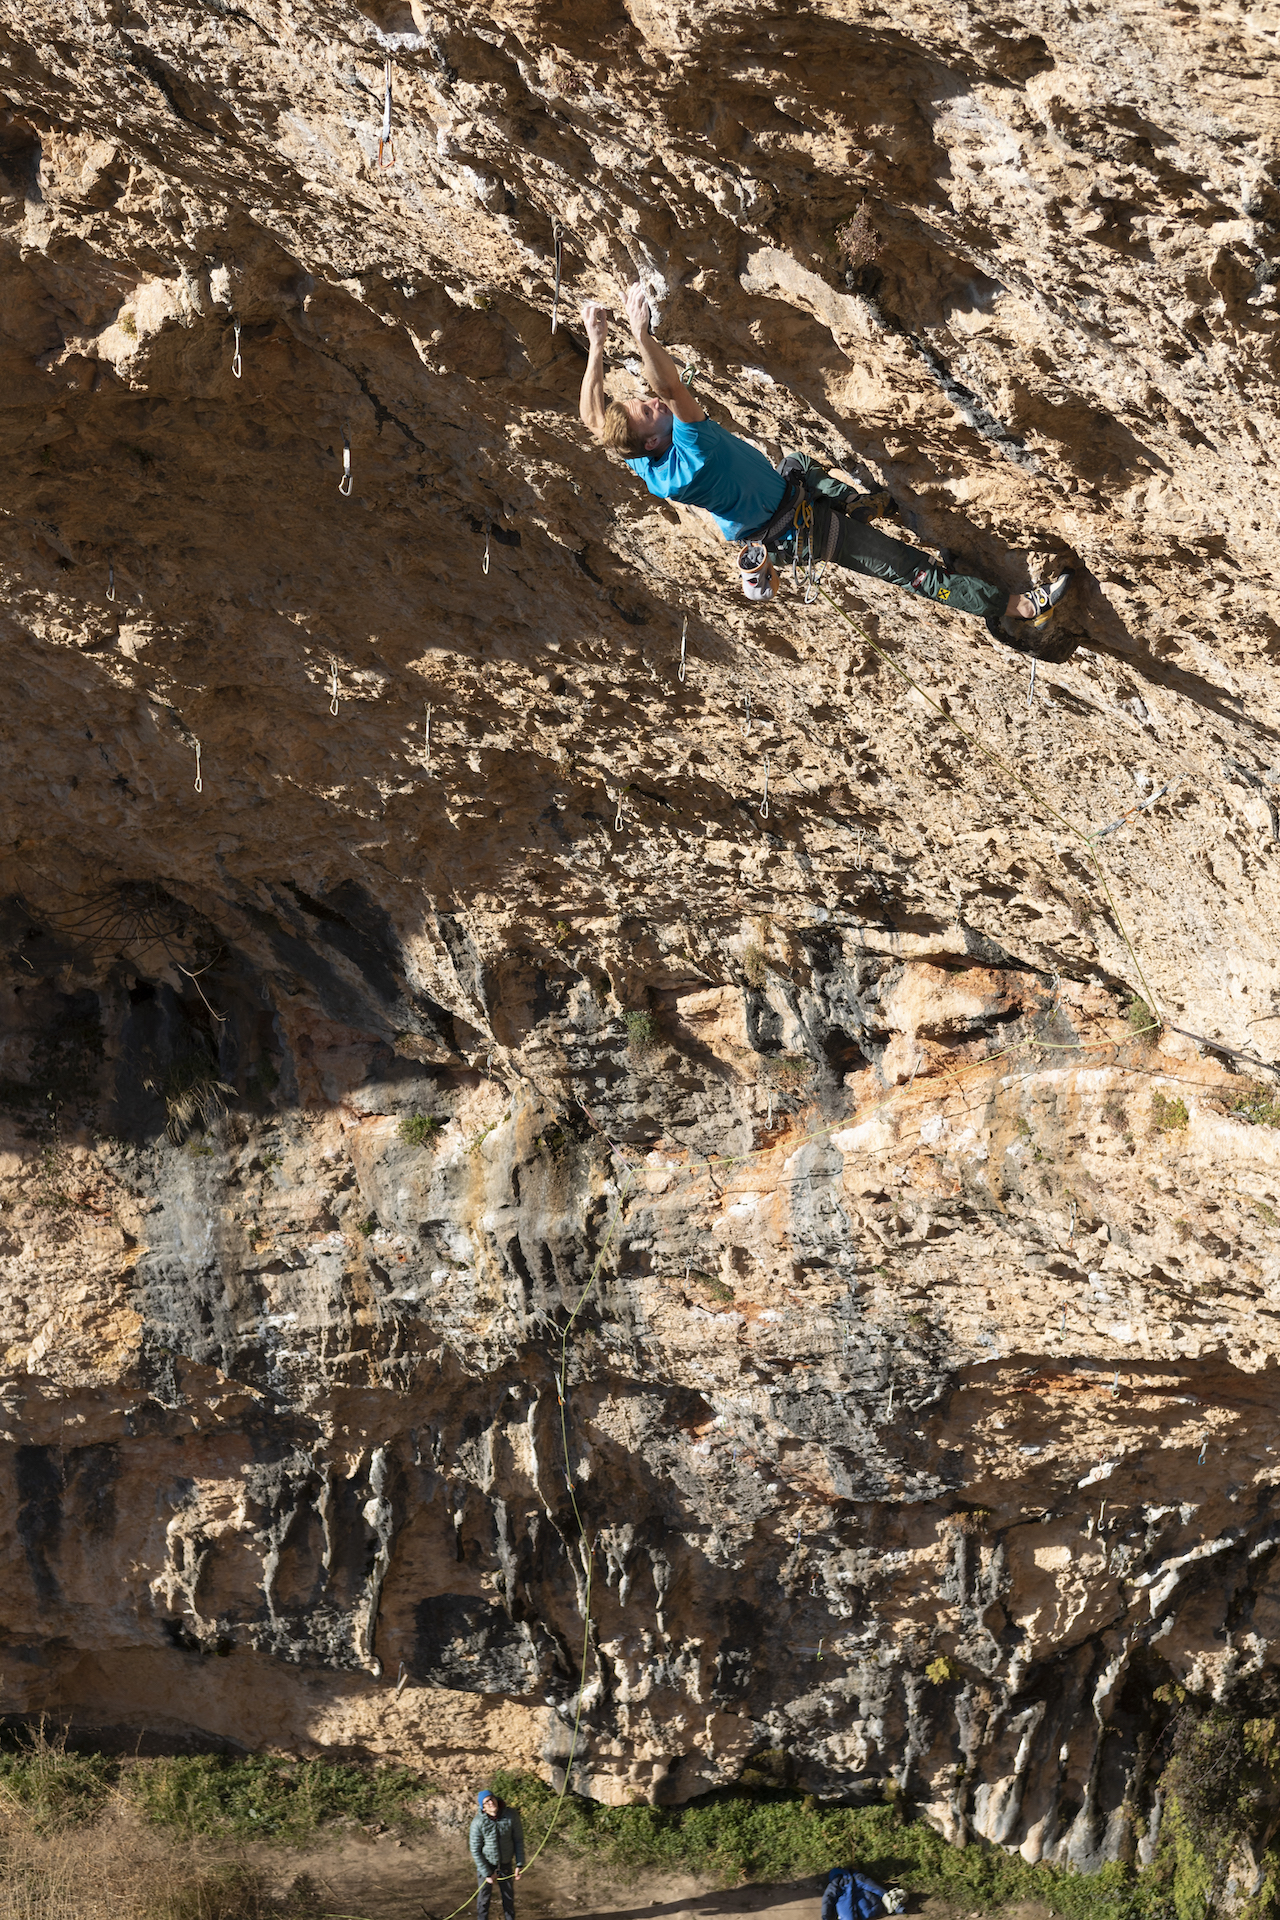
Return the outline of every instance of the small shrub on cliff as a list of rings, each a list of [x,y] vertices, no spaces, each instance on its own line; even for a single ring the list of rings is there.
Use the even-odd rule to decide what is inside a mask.
[[[1259,1084],[1253,1084],[1235,1096],[1228,1110],[1232,1115],[1251,1124],[1280,1127],[1280,1098],[1276,1097],[1276,1090]]]
[[[624,1012],[623,1017],[629,1051],[638,1058],[650,1052],[656,1043],[657,1035],[655,1023],[651,1014],[643,1009],[629,1009]]]
[[[437,1117],[416,1113],[400,1120],[397,1130],[400,1140],[412,1146],[422,1147],[432,1142],[443,1129],[443,1122]]]
[[[992,1509],[982,1506],[975,1506],[959,1510],[947,1516],[941,1524],[950,1531],[962,1533],[966,1535],[978,1535],[985,1532],[992,1518]]]
[[[797,1093],[807,1087],[815,1072],[815,1063],[803,1054],[782,1054],[762,1057],[758,1070],[761,1081],[786,1093]]]
[[[732,1305],[735,1298],[733,1290],[716,1276],[705,1273],[690,1273],[689,1278],[690,1284],[699,1288],[719,1305]]]
[[[939,1685],[944,1684],[958,1677],[960,1671],[948,1656],[939,1655],[925,1666],[925,1676],[932,1684]]]
[[[747,984],[754,989],[761,989],[766,984],[768,969],[766,949],[758,942],[752,942],[744,951],[742,967]]]
[[[1157,1091],[1152,1094],[1151,1105],[1152,1116],[1155,1127],[1162,1131],[1169,1132],[1186,1129],[1190,1117],[1185,1102],[1179,1097],[1169,1099]]]
[[[235,1097],[235,1088],[218,1078],[215,1062],[206,1053],[194,1052],[172,1062],[162,1075],[144,1079],[145,1090],[158,1093],[164,1101],[168,1137],[178,1145],[195,1126],[204,1132],[225,1113],[227,1099]]]
[[[836,229],[835,241],[838,252],[847,270],[855,275],[874,264],[881,250],[883,240],[863,203],[843,226]]]
[[[1135,1037],[1143,1041],[1144,1045],[1152,1046],[1160,1033],[1161,1022],[1150,1006],[1139,996],[1133,995],[1125,1011],[1125,1017]]]

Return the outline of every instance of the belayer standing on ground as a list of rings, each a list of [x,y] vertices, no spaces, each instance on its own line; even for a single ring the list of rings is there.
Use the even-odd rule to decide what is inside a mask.
[[[519,1878],[525,1863],[524,1838],[519,1810],[508,1806],[491,1790],[486,1789],[477,1794],[479,1811],[472,1821],[469,1834],[469,1847],[479,1880],[475,1920],[488,1920],[491,1896],[495,1881],[500,1890],[504,1920],[514,1920],[515,1906],[514,1884]]]
[[[887,495],[859,495],[805,455],[788,455],[780,473],[757,448],[716,423],[683,384],[676,363],[650,333],[648,294],[638,282],[626,292],[626,313],[652,393],[650,397],[608,402],[604,389],[604,349],[612,312],[597,302],[582,308],[590,349],[579,402],[582,422],[607,447],[623,456],[651,494],[708,510],[727,541],[761,544],[776,562],[797,559],[811,567],[828,562],[883,580],[983,619],[996,638],[1033,641],[1051,618],[1072,577],[1069,571],[1024,593],[1013,593],[980,579],[951,572],[915,548],[887,536],[867,523],[887,502]],[[999,625],[1005,617],[1022,625],[1011,634]]]

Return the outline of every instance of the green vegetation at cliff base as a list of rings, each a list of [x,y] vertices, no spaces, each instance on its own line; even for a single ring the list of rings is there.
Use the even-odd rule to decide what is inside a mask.
[[[794,1880],[827,1873],[833,1866],[851,1863],[883,1885],[902,1885],[918,1900],[934,1895],[969,1914],[1033,1901],[1068,1920],[1202,1920],[1205,1908],[1203,1880],[1196,1879],[1194,1906],[1181,1898],[1192,1857],[1183,1858],[1171,1839],[1150,1867],[1136,1870],[1116,1861],[1091,1874],[1027,1862],[1019,1855],[979,1841],[955,1848],[923,1821],[904,1819],[897,1805],[824,1806],[800,1792],[741,1792],[723,1791],[671,1810],[643,1805],[612,1807],[567,1795],[554,1840],[622,1871],[649,1869],[714,1874],[729,1882]],[[537,1845],[554,1810],[556,1794],[534,1775],[497,1773],[492,1782],[498,1792],[520,1807],[529,1849]]]
[[[828,1805],[782,1785],[765,1754],[739,1785],[675,1808],[606,1806],[568,1793],[559,1807],[555,1792],[534,1775],[497,1772],[490,1784],[521,1810],[531,1854],[557,1814],[551,1844],[620,1874],[679,1871],[711,1876],[728,1883],[801,1881],[850,1862],[883,1884],[902,1884],[917,1901],[933,1895],[969,1915],[1034,1902],[1067,1920],[1202,1920],[1224,1893],[1229,1836],[1247,1831],[1269,1745],[1276,1724],[1215,1712],[1190,1717],[1179,1731],[1165,1784],[1182,1791],[1170,1798],[1156,1859],[1140,1870],[1116,1861],[1091,1874],[1025,1862],[1020,1855],[979,1841],[957,1849],[895,1801],[859,1807]],[[32,1727],[8,1731],[0,1745],[0,1800],[8,1817],[36,1836],[92,1833],[112,1805],[130,1804],[149,1829],[217,1849],[255,1839],[283,1847],[306,1846],[357,1827],[430,1830],[431,1802],[441,1785],[405,1767],[211,1753],[150,1760],[78,1751]],[[229,1868],[214,1864],[199,1885],[227,1893],[228,1912],[189,1920],[294,1920],[293,1914],[262,1906],[257,1879],[252,1914],[241,1897],[250,1883],[222,1886]],[[1239,1920],[1254,1920],[1270,1908],[1275,1876],[1267,1870],[1259,1894],[1233,1904]]]
[[[0,1750],[0,1798],[41,1834],[60,1831],[97,1818],[114,1795],[132,1803],[150,1824],[213,1840],[267,1839],[296,1846],[316,1838],[324,1827],[404,1825],[427,1818],[434,1783],[400,1765],[373,1766],[215,1753],[156,1759],[132,1759],[78,1751],[23,1730],[7,1750]]]

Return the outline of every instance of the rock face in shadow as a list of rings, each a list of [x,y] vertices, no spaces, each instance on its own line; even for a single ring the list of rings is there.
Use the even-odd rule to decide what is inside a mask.
[[[1280,1277],[1278,634],[1271,603],[1280,180],[1258,20],[1039,7],[1016,30],[992,9],[627,5],[116,7],[69,17],[34,4],[4,20],[0,756],[0,1211],[6,1707],[164,1739],[395,1756],[452,1774],[523,1762],[604,1798],[674,1801],[765,1770],[830,1796],[901,1789],[944,1829],[1085,1866],[1150,1850],[1167,1682],[1260,1712],[1276,1691],[1280,1523],[1270,1421]],[[716,532],[694,511],[656,505],[577,423],[581,300],[610,299],[639,270],[666,340],[712,414],[777,457],[795,445],[894,495],[903,539],[1016,590],[1066,561],[1079,573],[1037,677],[976,622],[853,574],[751,609]],[[386,57],[392,58],[394,164],[377,164]],[[638,391],[628,341],[614,333],[609,390]]]

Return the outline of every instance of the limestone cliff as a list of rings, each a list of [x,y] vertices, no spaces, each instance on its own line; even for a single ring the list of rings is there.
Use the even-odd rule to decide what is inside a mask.
[[[945,1828],[1088,1864],[1152,1844],[1165,1680],[1234,1702],[1270,1700],[1280,1653],[1274,1383],[1280,1349],[1279,748],[1273,572],[1280,190],[1274,8],[861,3],[329,0],[2,0],[3,983],[4,1708],[185,1736],[483,1766],[496,1757],[563,1769],[580,1704],[579,1787],[675,1801],[768,1764],[823,1794],[901,1788]],[[1016,589],[1065,559],[1080,575],[1038,676],[974,622],[854,576],[827,577],[836,601],[748,608],[726,549],[697,513],[654,505],[578,426],[579,307],[639,273],[706,406],[775,457],[795,445],[895,494],[909,539]],[[636,390],[619,333],[611,389]],[[378,154],[389,58],[392,145]]]

